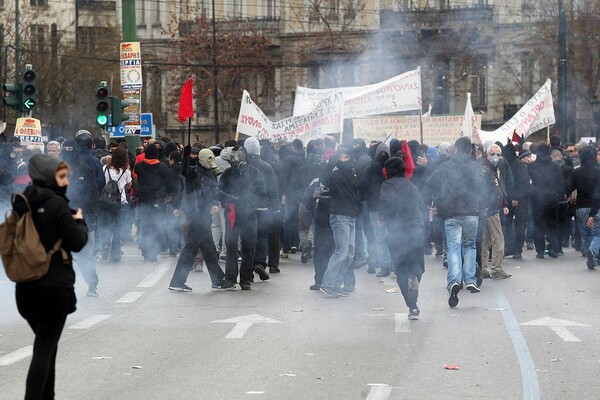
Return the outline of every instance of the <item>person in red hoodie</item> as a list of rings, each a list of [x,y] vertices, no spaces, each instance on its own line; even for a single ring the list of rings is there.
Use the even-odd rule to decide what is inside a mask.
[[[159,152],[156,144],[151,144],[147,146],[145,153],[145,159],[135,165],[134,170],[137,177],[135,192],[139,218],[139,232],[138,239],[142,252],[145,261],[152,262],[157,261],[161,230],[161,224],[165,219],[166,204],[175,189],[171,173],[167,165],[159,161]]]

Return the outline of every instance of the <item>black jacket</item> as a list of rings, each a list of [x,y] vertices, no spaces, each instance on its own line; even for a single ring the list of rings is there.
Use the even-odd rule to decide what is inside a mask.
[[[74,220],[66,198],[56,193],[52,189],[31,185],[25,189],[24,194],[27,198],[33,212],[32,217],[41,241],[47,251],[53,247],[58,239],[62,239],[62,248],[67,252],[69,261],[67,265],[63,261],[60,250],[52,256],[49,271],[45,276],[35,281],[17,284],[17,290],[36,290],[38,286],[55,287],[73,289],[75,281],[75,273],[73,269],[71,252],[78,252],[86,245],[88,238],[88,229],[84,220]],[[18,197],[14,206],[18,213],[23,213],[26,209],[26,204]]]
[[[380,207],[379,216],[380,220],[384,221],[390,235],[397,235],[406,230],[411,228],[424,226],[422,217],[425,206],[419,190],[412,182],[404,177],[392,177],[381,184],[380,195]],[[410,240],[410,238],[405,238],[405,240]]]
[[[78,160],[70,163],[71,172],[70,183],[68,187],[66,195],[70,200],[71,207],[76,208],[81,208],[85,215],[89,216],[96,213],[100,193],[96,184],[95,175],[92,169],[78,159]]]
[[[236,211],[236,215],[248,216],[256,212],[257,208],[261,206],[261,199],[264,198],[264,192],[266,191],[265,184],[260,172],[254,167],[249,165],[244,162],[240,165],[234,165],[223,172],[218,184],[220,201],[223,207],[228,207],[228,203],[233,203]]]
[[[134,171],[137,177],[135,193],[141,203],[145,203],[156,202],[163,203],[166,196],[175,193],[175,183],[168,167],[163,163],[155,159],[146,159],[135,164]]]
[[[600,181],[600,168],[596,161],[595,151],[594,151],[585,147],[580,154],[581,166],[575,169],[569,177],[566,184],[566,191],[568,194],[577,189],[576,208],[590,208],[594,197],[594,193]]]
[[[503,147],[502,152],[502,156],[507,162],[513,177],[513,183],[511,188],[507,188],[507,201],[513,201],[511,200],[522,201],[528,199],[529,193],[530,179],[527,170],[527,165],[516,156],[514,145],[510,143]]]
[[[202,214],[205,218],[210,215],[211,207],[219,204],[219,193],[217,176],[211,171],[198,164],[189,168],[185,178],[185,197],[186,199],[184,209],[190,215]]]
[[[479,194],[482,189],[482,171],[481,166],[468,155],[462,154],[457,154],[444,163],[440,164],[427,180],[427,182],[433,195],[434,206],[438,208],[438,213],[442,219],[459,216],[479,216]]]
[[[288,202],[294,203],[299,201],[303,193],[306,188],[301,186],[302,179],[299,176],[300,169],[305,162],[304,155],[301,153],[293,151],[286,155],[280,160],[283,187],[280,187],[281,194],[285,195]]]
[[[481,213],[486,217],[494,215],[503,207],[507,207],[505,192],[502,189],[497,173],[497,168],[494,168],[488,159],[484,158],[482,163],[483,179],[483,189],[481,193]]]
[[[362,203],[361,202],[359,192],[359,182],[358,177],[354,168],[342,168],[336,166],[329,172],[327,167],[321,180],[325,187],[329,188],[330,198],[330,210],[331,214],[338,214],[353,217],[357,217],[360,212]]]
[[[528,172],[532,182],[530,194],[531,201],[537,204],[546,205],[562,201],[566,192],[565,183],[563,175],[560,166],[552,161],[547,146],[541,144],[538,149],[538,153],[535,161],[528,165]]]
[[[265,190],[262,194],[262,197],[260,203],[260,207],[267,208],[272,211],[276,211],[280,210],[280,198],[278,181],[274,169],[266,162],[261,159],[259,155],[255,154],[249,154],[246,156],[248,165],[255,167],[260,173],[265,185]]]
[[[380,145],[377,150],[380,150],[371,163],[366,169],[362,175],[360,183],[360,190],[361,198],[366,201],[369,211],[376,212],[380,210],[380,192],[381,186],[385,180],[384,178],[383,169],[385,163],[389,157],[389,149],[387,146],[383,147]],[[386,155],[380,155],[379,153],[387,151]]]

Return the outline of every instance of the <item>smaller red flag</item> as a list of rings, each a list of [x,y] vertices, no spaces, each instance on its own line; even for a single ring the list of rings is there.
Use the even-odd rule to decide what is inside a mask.
[[[512,142],[515,143],[520,143],[520,138],[515,129],[512,136]]]
[[[193,96],[192,92],[193,86],[193,79],[189,78],[184,85],[181,92],[179,106],[178,114],[179,122],[185,122],[189,118],[194,117],[193,100]]]
[[[402,142],[401,148],[401,152],[402,152],[404,156],[405,170],[405,178],[410,179],[415,169],[415,166],[414,161],[412,157],[411,151],[406,141],[404,139]]]

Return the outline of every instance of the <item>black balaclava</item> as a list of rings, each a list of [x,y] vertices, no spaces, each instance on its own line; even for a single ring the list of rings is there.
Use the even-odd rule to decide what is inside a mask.
[[[61,155],[64,161],[65,161],[69,164],[78,164],[79,154],[78,149],[79,147],[77,141],[73,139],[66,139],[63,143],[61,147]]]
[[[352,150],[347,147],[343,146],[342,146],[337,150],[336,155],[336,165],[340,170],[347,171],[351,170],[353,167],[353,165]],[[345,154],[349,156],[351,158],[347,161],[340,161],[339,157],[344,154]]]
[[[375,161],[379,163],[382,167],[385,163],[390,157],[390,150],[388,146],[384,143],[382,143],[377,146],[374,158]]]
[[[384,176],[386,180],[395,177],[405,177],[405,173],[406,169],[405,164],[403,159],[399,157],[393,157],[386,161],[384,168]]]

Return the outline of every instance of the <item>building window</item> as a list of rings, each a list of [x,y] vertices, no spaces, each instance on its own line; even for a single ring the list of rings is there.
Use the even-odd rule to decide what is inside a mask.
[[[137,24],[143,26],[147,25],[146,24],[145,14],[146,12],[146,0],[138,0],[138,5],[136,8],[136,12]]]
[[[535,64],[533,60],[524,57],[521,61],[521,76],[522,98],[528,98],[532,96],[534,92],[534,74]]]
[[[161,24],[161,6],[162,0],[156,0],[155,3],[155,8],[154,12],[153,25],[157,25],[160,26]]]
[[[33,6],[47,6],[47,0],[30,0],[30,5]]]
[[[45,26],[41,25],[32,25],[30,28],[30,46],[31,50],[40,52],[44,50],[44,38]]]
[[[487,108],[487,60],[483,59],[479,59],[472,67],[469,76],[470,80],[470,91],[472,94],[472,103],[475,108]]]

